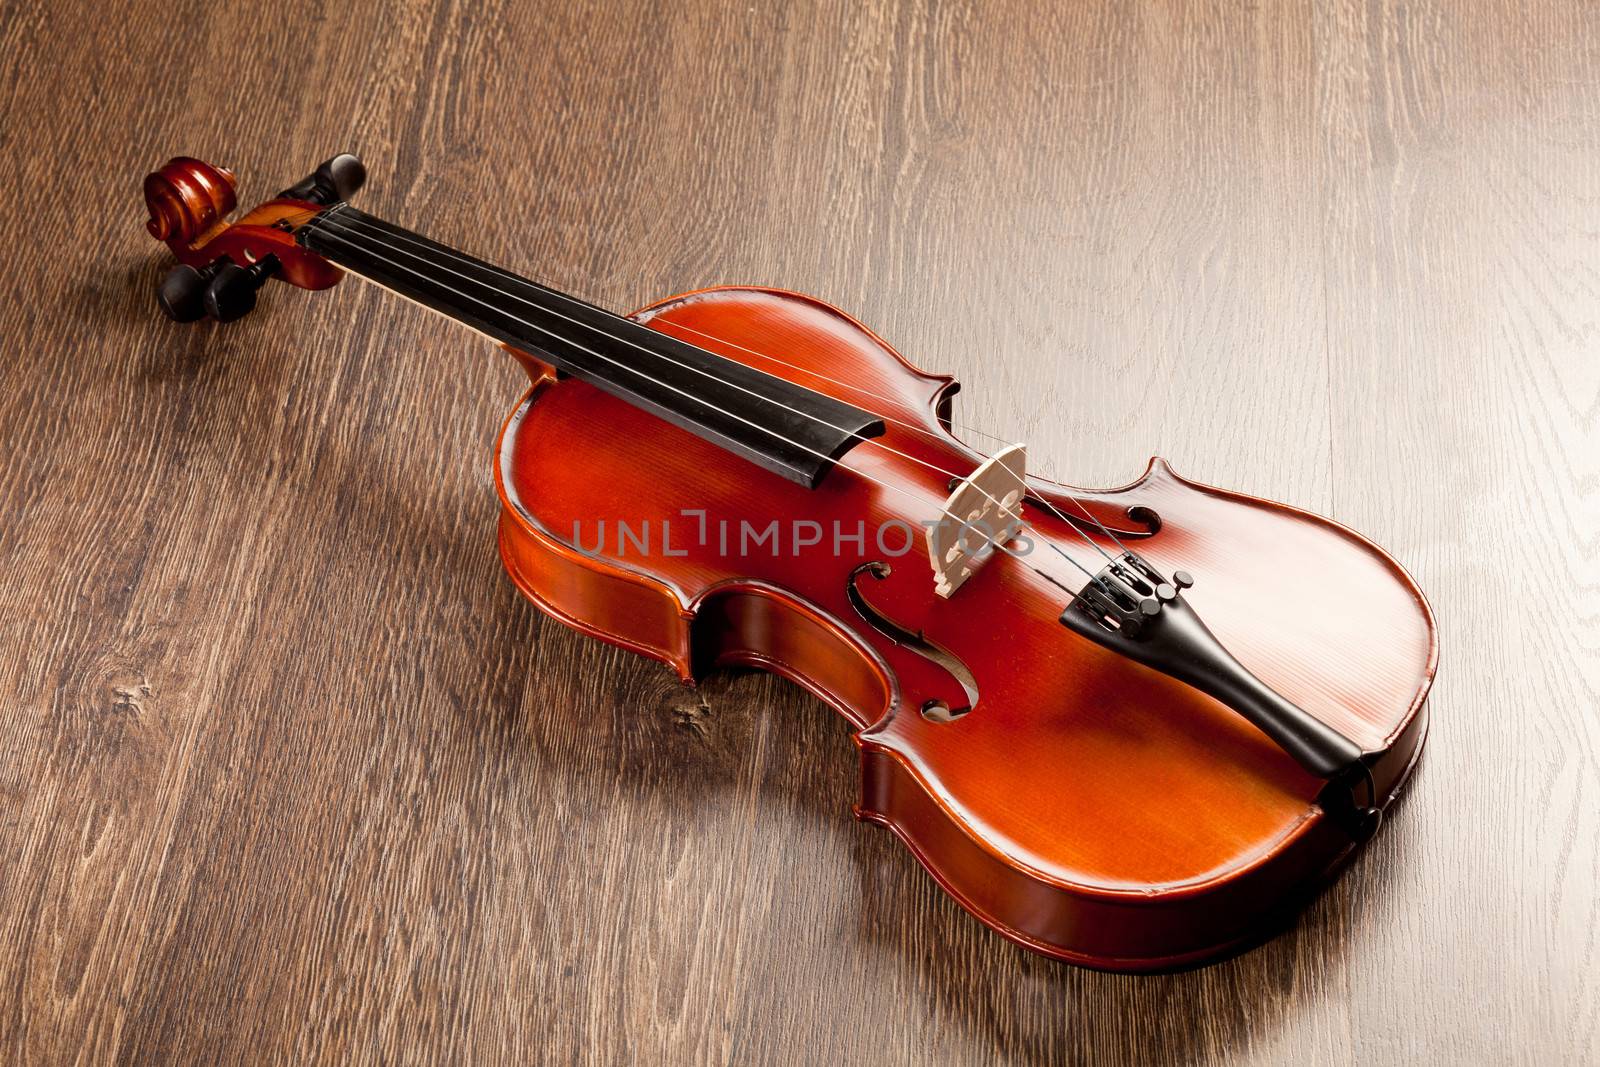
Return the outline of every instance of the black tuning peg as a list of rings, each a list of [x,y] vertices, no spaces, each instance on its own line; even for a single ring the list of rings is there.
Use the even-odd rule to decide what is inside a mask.
[[[333,186],[340,200],[348,200],[364,185],[366,178],[366,168],[358,157],[350,153],[342,153],[330,159],[319,167],[317,172],[320,176],[326,172],[326,178]]]
[[[255,308],[257,291],[279,267],[277,258],[270,255],[244,268],[224,259],[205,288],[202,301],[205,312],[220,322],[234,321]]]
[[[200,268],[181,263],[167,272],[158,289],[158,304],[166,315],[177,322],[191,322],[199,320],[207,314],[204,298],[208,286],[221,267],[228,262],[224,259]]]
[[[365,166],[354,154],[342,153],[324,162],[309,176],[278,194],[280,198],[306,200],[326,206],[349,199],[361,188],[366,178]]]

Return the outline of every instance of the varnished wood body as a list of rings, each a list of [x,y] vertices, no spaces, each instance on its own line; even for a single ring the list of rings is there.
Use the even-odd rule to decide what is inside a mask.
[[[1198,963],[1267,933],[1346,859],[1352,843],[1313,803],[1319,784],[1237,715],[1196,691],[1087,643],[1055,621],[1069,596],[1020,560],[998,555],[948,602],[936,597],[919,537],[903,555],[887,555],[874,530],[937,515],[949,478],[924,464],[965,475],[982,457],[949,435],[941,418],[952,381],[918,371],[848,315],[805,297],[766,289],[716,289],[671,299],[639,313],[651,326],[876,411],[891,420],[885,448],[857,446],[817,491],[793,485],[580,383],[541,374],[502,430],[497,459],[502,557],[520,589],[553,616],[585,632],[670,663],[686,682],[721,663],[764,667],[806,686],[852,720],[863,763],[859,816],[891,828],[967,910],[1004,935],[1039,952],[1095,967],[1144,971]],[[1292,508],[1186,482],[1158,459],[1137,483],[1109,491],[1071,491],[1109,524],[1128,526],[1128,508],[1154,509],[1161,528],[1135,547],[1162,570],[1189,569],[1199,581],[1188,597],[1227,646],[1265,681],[1369,750],[1386,750],[1374,770],[1381,795],[1391,800],[1417,757],[1425,734],[1423,700],[1437,660],[1432,618],[1416,585],[1384,551],[1337,524]],[[890,562],[889,576],[862,586],[876,610],[950,651],[973,672],[980,694],[973,712],[953,722],[933,722],[919,714],[926,700],[961,701],[953,675],[869,626],[847,600],[848,576],[865,561]],[[721,521],[780,526],[781,552],[723,550]],[[1098,557],[1067,524],[1034,506],[1027,514],[1036,538],[1051,538],[1094,570]],[[820,524],[823,543],[795,551],[790,532],[797,517]],[[616,522],[654,531],[650,551],[616,537]],[[1075,573],[1040,544],[1029,559],[1069,580]],[[866,522],[863,543],[830,537],[836,521],[847,535]]]

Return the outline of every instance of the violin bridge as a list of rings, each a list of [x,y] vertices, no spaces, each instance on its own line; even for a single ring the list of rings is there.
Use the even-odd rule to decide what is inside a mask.
[[[937,595],[947,599],[991,556],[996,547],[1014,538],[1022,525],[1022,501],[1025,494],[1025,445],[1015,444],[1000,450],[954,487],[945,503],[939,521],[927,528],[926,537]]]

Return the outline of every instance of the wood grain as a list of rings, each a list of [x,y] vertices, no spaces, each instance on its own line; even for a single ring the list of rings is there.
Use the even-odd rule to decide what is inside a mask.
[[[0,7],[0,218],[13,245],[0,293],[0,1045],[8,1062],[807,1062],[1586,1063],[1600,1056],[1600,540],[1600,249],[1595,240],[1600,31],[1593,6],[1549,0],[1126,4],[533,5],[501,2],[246,6],[64,1]],[[959,420],[1028,441],[1033,465],[1083,485],[1122,483],[1159,452],[1187,476],[1331,513],[1393,551],[1432,596],[1443,650],[1429,750],[1409,797],[1374,849],[1286,935],[1227,964],[1155,979],[1092,975],[1024,954],[969,920],[888,836],[848,818],[857,772],[845,724],[790,684],[728,674],[687,692],[667,672],[541,620],[498,571],[488,450],[521,371],[470,335],[375,291],[266,292],[259,312],[229,327],[168,325],[153,307],[163,251],[142,232],[139,177],[179,151],[237,167],[248,202],[348,147],[372,166],[363,206],[615,308],[722,281],[768,283],[814,293],[853,312],[921,364],[962,378]]]

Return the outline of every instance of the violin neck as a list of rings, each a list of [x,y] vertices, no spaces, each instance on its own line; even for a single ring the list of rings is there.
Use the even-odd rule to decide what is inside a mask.
[[[856,407],[727,358],[512,273],[341,203],[314,217],[296,231],[296,242],[345,270],[421,304],[510,347],[535,354],[561,372],[587,382],[800,484],[815,488],[838,458],[860,441],[884,433],[883,420]]]

